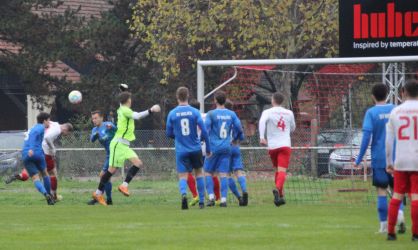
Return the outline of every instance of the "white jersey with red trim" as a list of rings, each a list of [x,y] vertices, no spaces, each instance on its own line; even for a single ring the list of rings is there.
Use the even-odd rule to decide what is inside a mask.
[[[42,147],[45,155],[55,155],[55,149],[54,142],[61,134],[61,127],[59,123],[57,122],[51,122],[50,121],[49,126],[45,131],[44,138],[42,143]]]
[[[394,165],[394,169],[400,171],[418,171],[418,100],[408,100],[392,110],[386,129],[386,155],[387,165],[393,165],[393,146],[396,138],[396,154]]]
[[[284,147],[291,147],[291,139],[290,135],[296,128],[293,111],[289,110],[282,107],[273,107],[262,112],[262,114],[259,123],[259,127],[260,139],[265,139],[265,135],[267,134],[267,141],[269,149],[274,149]]]

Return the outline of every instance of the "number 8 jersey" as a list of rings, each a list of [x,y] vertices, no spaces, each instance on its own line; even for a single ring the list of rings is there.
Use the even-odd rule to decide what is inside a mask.
[[[396,139],[396,157],[394,166],[395,170],[402,171],[418,171],[418,101],[414,100],[406,100],[404,103],[393,109],[390,115],[386,130],[387,133],[386,138],[386,157],[387,165],[393,165],[393,156],[392,151],[394,139]]]
[[[167,118],[166,131],[167,136],[175,139],[176,153],[195,152],[201,150],[200,138],[198,132],[198,126],[201,130],[201,136],[204,141],[207,141],[207,134],[200,112],[196,109],[188,105],[179,105],[170,112]],[[210,152],[210,148],[208,151],[208,144],[206,144],[206,148],[207,152]]]

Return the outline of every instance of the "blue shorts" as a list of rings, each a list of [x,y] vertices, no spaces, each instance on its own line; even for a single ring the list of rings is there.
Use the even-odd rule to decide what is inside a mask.
[[[211,157],[206,157],[204,167],[205,172],[210,173],[218,172],[221,173],[229,173],[230,171],[230,163],[231,153],[232,152],[229,151],[225,152],[221,152],[213,153]]]
[[[103,162],[102,170],[103,172],[107,172],[107,171],[109,167],[109,155],[107,155],[104,164]]]
[[[39,173],[44,171],[46,168],[46,164],[45,157],[42,153],[42,155],[37,154],[39,155],[34,155],[31,157],[24,155],[22,159],[23,161],[24,166],[28,173],[30,177],[31,177]]]
[[[238,146],[232,146],[231,149],[230,169],[230,171],[231,173],[238,170],[243,170],[243,166],[241,154],[240,149]]]
[[[177,172],[180,173],[188,173],[192,172],[193,169],[197,169],[202,168],[203,163],[202,154],[201,150],[193,152],[178,153],[176,154],[176,158]]]
[[[393,187],[393,179],[392,175],[387,173],[385,168],[373,168],[373,177],[372,175],[373,182],[373,186],[381,188]]]

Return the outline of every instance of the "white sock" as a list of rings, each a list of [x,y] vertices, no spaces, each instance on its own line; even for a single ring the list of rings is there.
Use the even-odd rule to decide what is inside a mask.
[[[226,203],[227,202],[227,198],[225,197],[221,197],[221,203]]]
[[[98,196],[102,195],[102,193],[98,188],[96,191],[96,195],[100,195]]]
[[[128,187],[129,184],[128,183],[124,181],[122,184],[122,186],[127,187]]]
[[[398,211],[397,223],[401,223],[404,222],[405,218],[404,220],[404,212],[401,210]]]
[[[379,232],[383,233],[387,232],[387,221],[382,221],[384,222],[380,222],[380,228]]]
[[[214,200],[214,194],[209,194],[209,200]]]

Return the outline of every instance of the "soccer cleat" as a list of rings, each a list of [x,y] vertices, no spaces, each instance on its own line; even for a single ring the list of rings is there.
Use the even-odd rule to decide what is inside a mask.
[[[104,206],[107,206],[107,204],[105,200],[104,199],[103,195],[98,195],[94,192],[92,196],[93,196],[93,200],[94,199],[100,204]]]
[[[227,203],[225,202],[221,202],[219,206],[222,207],[227,207]]]
[[[88,202],[86,203],[89,205],[94,205],[98,202],[94,199],[93,199]]]
[[[248,193],[246,192],[243,193],[242,202],[242,206],[247,206],[248,204]]]
[[[51,195],[47,194],[45,194],[45,197],[48,205],[54,205],[55,203]]]
[[[113,203],[112,199],[107,199],[107,202],[106,200],[107,205],[113,205]]]
[[[129,193],[128,187],[122,185],[121,184],[118,188],[119,191],[125,196],[129,197],[130,194]]]
[[[12,176],[7,177],[4,182],[6,183],[4,184],[9,184],[17,180],[17,179],[16,175],[12,175]]]
[[[188,201],[186,196],[184,194],[182,197],[182,204],[181,209],[183,210],[187,210],[188,208]]]
[[[199,209],[204,209],[205,207],[204,203],[199,203]]]
[[[285,201],[284,198],[280,197],[278,190],[274,189],[273,191],[274,199],[274,204],[278,207],[283,205],[287,203]]]
[[[192,200],[189,204],[190,206],[194,206],[199,203],[199,197],[197,196],[192,199]]]
[[[395,241],[397,239],[396,234],[392,234],[388,233],[387,238],[388,241]]]
[[[239,206],[244,206],[243,203],[243,199],[244,198],[240,197],[238,199],[239,203],[238,201]]]
[[[405,222],[401,222],[398,226],[398,234],[404,234],[406,231],[406,227]]]
[[[414,241],[418,242],[418,235],[413,235],[412,237],[412,241],[413,241],[416,242]]]
[[[206,206],[211,207],[215,206],[215,201],[213,200],[209,200],[207,204],[206,205]]]

